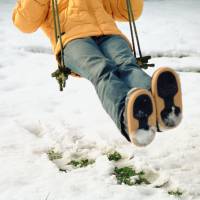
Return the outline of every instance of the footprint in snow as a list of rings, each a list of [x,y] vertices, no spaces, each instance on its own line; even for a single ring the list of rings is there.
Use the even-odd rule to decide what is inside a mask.
[[[99,174],[107,174],[107,176],[113,176],[115,168],[131,167],[133,169],[138,173],[142,171],[144,172],[144,178],[147,179],[151,188],[168,188],[170,182],[168,176],[150,167],[149,168],[145,162],[143,168],[135,166],[135,158],[131,158],[124,152],[120,153],[121,157],[119,157],[119,160],[111,160],[110,154],[113,154],[110,152],[116,152],[116,150],[109,147],[99,147],[96,143],[91,144],[86,142],[83,142],[82,138],[73,144],[69,144],[70,142],[68,139],[68,147],[59,146],[59,144],[47,152],[49,158],[57,167],[60,171],[64,172],[69,173],[74,170],[81,168],[86,171],[91,170],[98,171]],[[83,168],[89,166],[93,166],[85,169]],[[73,142],[73,140],[70,141]]]
[[[22,127],[30,133],[38,137],[42,137],[44,134],[44,128],[43,124],[39,121],[34,121],[36,122],[30,121],[32,122],[26,121],[22,122],[18,122],[20,125]]]
[[[41,46],[27,46],[23,47],[18,47],[16,48],[27,52],[33,53],[48,54],[52,54],[52,50],[49,48],[48,48]]]

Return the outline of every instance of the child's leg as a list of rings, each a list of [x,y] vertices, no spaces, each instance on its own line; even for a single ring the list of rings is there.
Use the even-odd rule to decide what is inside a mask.
[[[134,57],[130,47],[128,43],[125,39],[120,36],[116,35],[111,35],[103,38],[101,42],[100,41],[99,46],[104,55],[115,63],[116,66],[118,66],[119,78],[125,82],[129,88],[141,88],[150,89],[151,87],[151,77],[144,72],[136,63],[136,58]]]
[[[164,130],[176,127],[180,123],[182,114],[182,105],[181,84],[177,74],[174,70],[167,68],[161,68],[156,71],[151,79],[144,71],[137,66],[135,58],[126,40],[119,36],[108,36],[103,38],[99,44],[101,50],[105,56],[113,61],[118,67],[119,74],[119,78],[122,80],[131,88],[139,87],[147,89],[152,89],[152,93],[154,97],[157,113],[157,120],[158,126],[160,130]]]
[[[64,53],[65,65],[83,77],[91,81],[93,84],[100,99],[102,103],[104,108],[110,116],[127,139],[129,139],[127,135],[122,131],[121,117],[124,109],[125,99],[129,89],[122,80],[120,80],[116,74],[117,73],[117,69],[114,63],[103,55],[99,48],[95,42],[91,37],[83,38],[74,40],[70,42],[65,46]]]
[[[97,42],[93,38],[90,37],[73,40],[67,44],[64,50],[65,65],[71,69],[75,72],[86,78],[92,82],[101,101],[104,108],[113,120],[127,140],[132,141],[134,144],[142,146],[149,144],[153,139],[155,135],[155,130],[154,128],[156,124],[155,108],[152,95],[147,90],[143,89],[133,90],[129,91],[130,89],[119,77],[119,73],[118,68],[113,61],[105,57],[98,47]]]

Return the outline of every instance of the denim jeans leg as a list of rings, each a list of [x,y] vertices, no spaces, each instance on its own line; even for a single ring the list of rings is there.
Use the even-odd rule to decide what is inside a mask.
[[[129,89],[123,81],[119,79],[117,67],[115,65],[112,61],[104,56],[95,42],[90,36],[86,38],[82,38],[73,40],[66,45],[64,51],[64,57],[65,65],[75,72],[79,74],[83,77],[91,81],[94,86],[104,108],[113,120],[124,136],[128,139],[128,137],[124,131],[122,130],[122,126],[121,119],[124,107],[125,102],[125,98],[129,90]]]
[[[119,78],[125,82],[130,89],[133,88],[141,88],[150,89],[151,85],[151,77],[142,70],[136,63],[136,58],[135,58],[127,41],[122,37],[118,35],[110,35],[102,40],[102,41],[99,45],[100,48],[103,53],[106,57],[114,62],[117,67],[118,65]]]

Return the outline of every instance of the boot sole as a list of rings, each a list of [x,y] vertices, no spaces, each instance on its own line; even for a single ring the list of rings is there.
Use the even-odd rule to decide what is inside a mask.
[[[155,104],[152,96],[150,92],[144,89],[137,89],[130,91],[127,97],[126,101],[125,118],[127,126],[127,131],[131,142],[138,146],[145,146],[152,142],[155,136],[156,119],[156,115]]]
[[[171,129],[179,125],[181,121],[182,117],[182,100],[181,85],[179,77],[177,73],[173,70],[169,68],[160,68],[153,74],[152,81],[152,94],[154,98],[156,107],[157,125],[159,130],[161,131]]]

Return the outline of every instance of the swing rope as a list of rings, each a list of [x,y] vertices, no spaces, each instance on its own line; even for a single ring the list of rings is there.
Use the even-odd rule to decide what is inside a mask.
[[[130,30],[131,34],[132,48],[133,53],[137,60],[137,64],[142,68],[147,69],[149,67],[153,67],[156,65],[152,64],[148,64],[149,59],[151,59],[151,56],[142,56],[142,53],[139,40],[137,29],[134,16],[133,9],[132,5],[130,0],[126,0],[127,9],[128,11],[128,15]],[[139,55],[138,59],[137,56],[135,44],[135,39],[136,41]],[[135,37],[134,39],[134,35],[135,33]]]
[[[66,85],[66,80],[67,80],[70,73],[71,73],[70,69],[65,67],[64,60],[64,51],[62,39],[61,29],[59,16],[57,0],[52,0],[52,8],[54,23],[55,41],[60,43],[60,53],[59,57],[60,63],[58,65],[58,69],[54,72],[52,73],[52,77],[56,78],[57,81],[59,85],[60,89],[62,92]]]
[[[131,16],[130,7],[129,0],[126,0],[126,2],[128,13],[129,25],[131,36],[132,46],[132,50],[134,54],[135,58],[136,56],[136,51],[134,38],[132,25],[131,20]]]

